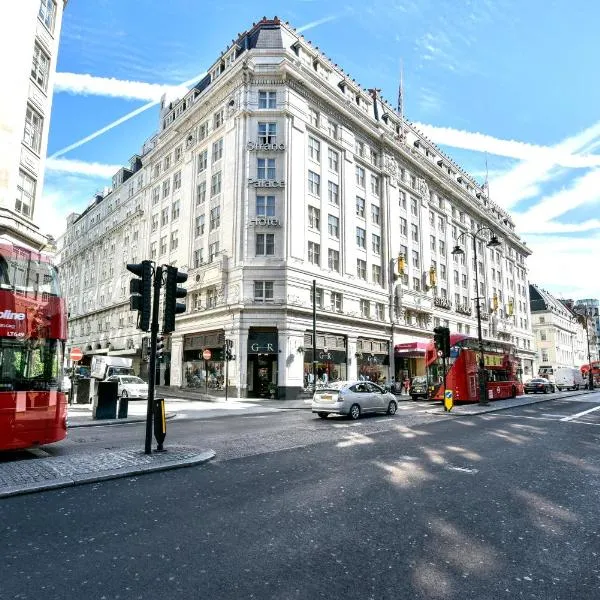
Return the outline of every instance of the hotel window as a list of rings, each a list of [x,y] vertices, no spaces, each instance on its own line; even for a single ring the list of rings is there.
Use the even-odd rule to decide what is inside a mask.
[[[309,110],[309,122],[313,127],[317,128],[319,127],[319,123],[320,117],[319,112],[311,108]]]
[[[178,218],[180,213],[180,202],[181,201],[177,200],[173,202],[171,214],[171,219],[174,220]]]
[[[30,218],[33,214],[34,201],[36,188],[36,181],[22,170],[20,169],[17,186],[17,193],[15,201],[15,210],[20,213]]]
[[[265,91],[259,90],[259,109],[276,109],[276,91]]]
[[[314,242],[308,241],[308,260],[309,262],[318,266],[320,265],[320,245]]]
[[[445,222],[444,217],[440,216],[438,216],[438,230],[442,232],[446,231],[445,230]]]
[[[172,251],[178,248],[178,232],[174,230],[171,234],[170,245],[170,250]]]
[[[381,267],[382,266],[373,264],[372,267],[372,282],[381,285],[382,281],[382,272]]]
[[[311,286],[310,293],[310,303],[312,307],[313,303],[317,308],[323,308],[324,291],[323,288],[315,288],[315,293],[313,298],[313,289]]]
[[[211,263],[213,262],[219,252],[219,243],[218,241],[211,244],[209,244],[209,253],[208,262]]]
[[[328,181],[328,198],[329,202],[335,205],[339,205],[339,186],[335,183],[331,181]]]
[[[275,216],[275,196],[256,196],[256,215],[259,216],[270,217]]]
[[[373,234],[372,235],[372,252],[375,254],[379,255],[381,251],[381,239],[379,235]]]
[[[434,226],[435,224],[435,216],[433,212],[434,211],[429,211],[429,221],[431,226]]]
[[[411,196],[411,214],[415,216],[418,216],[418,201],[416,198],[412,198]]]
[[[274,234],[270,234],[256,233],[256,256],[269,256],[274,255]]]
[[[213,175],[211,179],[211,197],[215,196],[221,192],[221,172],[218,172]]]
[[[382,321],[385,319],[385,308],[384,304],[380,303],[376,303],[375,306],[375,316],[377,320]]]
[[[337,173],[338,171],[339,156],[337,152],[332,149],[328,149],[328,166],[330,170]]]
[[[254,281],[254,302],[273,302],[273,281]]]
[[[455,285],[459,285],[459,274],[457,270],[454,270],[453,273],[453,281]]]
[[[365,216],[365,200],[357,195],[356,200],[356,215],[362,218],[366,217]]]
[[[198,154],[198,172],[200,173],[207,169],[207,161],[208,151],[204,150]]]
[[[216,288],[214,286],[207,288],[206,293],[206,308],[208,309],[213,308],[217,306],[217,297],[218,297]]]
[[[216,206],[210,210],[209,232],[217,229],[220,225],[220,206]]]
[[[181,171],[179,171],[174,174],[173,181],[173,188],[175,191],[180,189],[181,187]]]
[[[170,179],[166,179],[162,184],[162,197],[165,198],[169,195],[170,191]]]
[[[330,297],[330,306],[332,311],[337,312],[342,312],[343,305],[342,302],[342,294],[338,292],[331,292]]]
[[[380,181],[378,176],[372,174],[371,177],[371,193],[376,194],[374,195],[379,195],[380,191]]]
[[[308,148],[309,158],[317,162],[320,162],[320,141],[313,137],[309,137]]]
[[[407,220],[404,218],[400,217],[400,234],[404,236],[407,236]]]
[[[430,238],[430,248],[434,253],[436,250],[436,240],[435,236],[431,235]]]
[[[365,152],[365,146],[363,142],[359,140],[355,140],[355,153],[359,156],[363,157]]]
[[[413,277],[413,288],[415,291],[419,291],[421,288],[420,281],[418,277]]]
[[[36,43],[34,47],[34,54],[32,63],[31,74],[32,79],[44,90],[47,90],[48,78],[50,59],[44,52],[40,46]]]
[[[420,261],[419,260],[419,252],[414,250],[412,252],[412,263],[413,267],[418,268],[419,268]]]
[[[316,173],[309,170],[308,173],[308,189],[309,193],[319,196],[320,194],[320,175]]]
[[[417,225],[413,224],[411,226],[411,237],[413,241],[418,242],[419,240],[419,229]]]
[[[373,165],[377,166],[378,164],[378,154],[375,150],[371,149],[370,150],[370,160]]]
[[[440,275],[442,280],[445,281],[446,281],[447,277],[447,273],[446,266],[443,264],[441,264],[440,267]]]
[[[460,304],[460,295],[456,293],[455,294],[454,296],[455,308],[459,306]]]
[[[438,243],[440,257],[441,256],[446,256],[446,250],[445,243],[443,240],[439,240],[439,245]]]
[[[169,211],[168,207],[162,209],[161,214],[161,227],[166,225],[167,223],[168,225],[169,217],[168,213]]]
[[[360,299],[360,312],[362,317],[369,318],[370,316],[370,305],[369,301],[364,299]]]
[[[198,140],[200,141],[206,138],[208,134],[208,122],[206,122],[201,124],[198,128]]]
[[[212,128],[216,129],[220,127],[224,122],[224,112],[222,108],[221,110],[215,113],[214,114],[213,119],[214,127]]]
[[[410,175],[410,184],[411,188],[416,189],[416,176],[414,175]]]
[[[205,230],[205,215],[203,214],[198,216],[197,215],[195,222],[195,233],[196,237],[198,237],[204,234]]]
[[[154,214],[152,215],[151,226],[151,231],[153,232],[157,230],[158,228],[159,222],[159,218],[158,214]]]
[[[462,296],[463,305],[466,307],[468,307],[469,303],[468,298],[467,296]]]
[[[203,248],[199,248],[201,249],[196,249],[194,252],[194,268],[197,268],[202,265],[204,261],[203,258]]]
[[[53,34],[56,15],[56,2],[53,0],[41,0],[39,12],[39,17],[40,19],[48,29]]]
[[[223,157],[223,140],[222,138],[213,143],[212,150],[212,161],[213,163],[219,160]]]
[[[338,139],[338,124],[333,121],[330,118],[328,121],[328,132],[330,137],[334,139]]]
[[[320,229],[320,211],[318,208],[308,205],[308,219],[309,227],[316,229]]]
[[[167,238],[168,237],[164,236],[160,238],[160,255],[164,255],[167,251]]]
[[[175,158],[175,162],[179,162],[181,160],[182,156],[182,150],[181,146],[178,146],[175,150],[174,154]]]
[[[380,209],[379,205],[371,204],[371,219],[373,224],[379,225],[380,223]]]
[[[257,179],[264,180],[264,179],[273,180],[276,178],[276,162],[274,158],[258,158],[257,161]]]
[[[334,238],[339,239],[339,217],[332,215],[328,215],[328,232],[329,236]]]
[[[399,207],[405,210],[406,210],[407,206],[406,201],[406,194],[404,191],[400,191],[399,194]]]
[[[356,242],[358,247],[364,249],[366,249],[366,233],[365,229],[358,227],[356,229]]]
[[[272,144],[276,142],[277,126],[276,122],[258,122],[258,144]]]
[[[329,249],[328,252],[328,268],[332,271],[339,272],[339,250]]]
[[[366,281],[367,277],[366,268],[366,261],[365,261],[361,259],[357,259],[357,277],[362,280]]]
[[[196,202],[197,205],[202,204],[205,202],[206,198],[206,181],[202,181],[204,182],[201,182],[197,185]]]
[[[160,186],[156,186],[152,191],[152,204],[155,205],[160,201]]]
[[[356,183],[359,187],[364,188],[365,186],[365,169],[359,166],[356,166],[355,171],[356,179]]]
[[[23,140],[31,149],[37,152],[40,152],[43,124],[43,117],[28,105],[27,107],[24,131]]]
[[[457,227],[453,225],[452,228],[452,239],[457,240],[458,236],[458,232]]]
[[[169,169],[171,164],[171,158],[170,154],[169,154],[165,156],[163,163],[163,168],[165,171]]]

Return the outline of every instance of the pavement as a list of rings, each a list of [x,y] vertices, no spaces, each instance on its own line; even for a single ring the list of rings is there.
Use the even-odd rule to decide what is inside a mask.
[[[210,449],[169,445],[168,451],[146,455],[138,447],[98,451],[67,456],[52,456],[42,449],[13,453],[0,453],[0,498],[58,488],[158,471],[198,465],[215,457],[215,452]],[[286,400],[252,400],[241,398],[226,399],[219,397],[176,390],[177,397],[168,397],[164,390],[158,389],[158,397],[165,397],[167,419],[186,418],[209,418],[247,414],[261,414],[289,409],[311,410],[310,399]],[[492,402],[488,405],[468,404],[454,406],[450,413],[439,406],[432,407],[427,413],[458,417],[478,415],[551,400],[559,397],[583,395],[591,393],[586,390],[572,393],[525,396]],[[130,401],[127,419],[94,420],[91,404],[69,406],[68,413],[69,428],[101,426],[117,426],[146,421],[147,404],[145,400]],[[411,402],[408,396],[398,396],[399,401]]]

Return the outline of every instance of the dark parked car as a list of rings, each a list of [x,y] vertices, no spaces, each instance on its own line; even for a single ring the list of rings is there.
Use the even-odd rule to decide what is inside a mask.
[[[554,384],[545,378],[533,378],[524,384],[524,393],[536,393],[540,392],[545,393],[554,392]]]
[[[426,376],[417,376],[413,377],[409,391],[409,393],[413,401],[420,399],[418,398],[428,399],[429,396],[428,381]]]

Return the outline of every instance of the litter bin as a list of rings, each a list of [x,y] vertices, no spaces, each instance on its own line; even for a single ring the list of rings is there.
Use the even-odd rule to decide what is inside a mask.
[[[117,381],[100,381],[98,384],[98,394],[96,398],[96,402],[94,407],[93,414],[93,419],[116,419],[117,412],[118,385]]]
[[[77,404],[88,404],[90,401],[90,378],[82,378],[76,377],[73,382],[74,398]]]
[[[122,396],[119,400],[118,411],[117,418],[121,419],[129,417],[128,416],[128,398]]]

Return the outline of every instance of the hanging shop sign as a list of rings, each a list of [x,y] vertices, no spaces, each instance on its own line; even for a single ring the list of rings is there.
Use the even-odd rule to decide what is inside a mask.
[[[275,180],[261,179],[248,178],[248,185],[259,188],[285,187],[285,183],[283,180],[279,181]]]
[[[250,151],[285,151],[285,143],[259,143],[248,141],[246,148]]]

